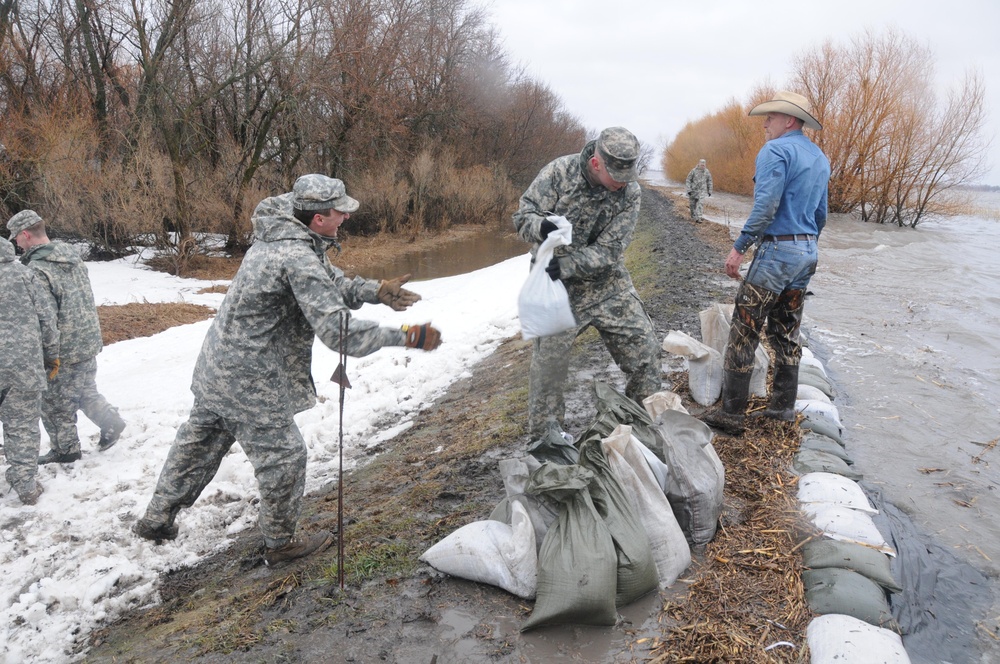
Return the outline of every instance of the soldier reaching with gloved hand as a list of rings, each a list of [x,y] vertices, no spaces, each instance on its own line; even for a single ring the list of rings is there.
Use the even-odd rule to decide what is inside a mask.
[[[345,339],[340,339],[343,316],[367,303],[382,302],[401,312],[421,297],[400,287],[408,276],[381,282],[359,278],[349,279],[327,259],[327,248],[337,245],[337,229],[360,204],[347,195],[342,181],[314,173],[299,178],[290,193],[268,198],[259,203],[252,218],[256,241],[245,256],[205,340],[194,370],[192,385],[195,401],[188,420],[179,428],[144,516],[135,523],[134,532],[147,540],[173,540],[179,532],[174,520],[181,508],[191,506],[214,476],[227,452],[237,439],[254,467],[260,490],[259,524],[266,546],[265,563],[273,564],[309,555],[328,546],[333,536],[324,530],[302,538],[295,535],[304,490],[307,455],[305,443],[292,417],[315,404],[316,393],[310,373],[313,335],[331,349],[338,350],[342,341],[348,355],[365,356],[385,346],[403,346],[431,351],[440,345],[440,332],[428,324],[391,328],[351,318]]]

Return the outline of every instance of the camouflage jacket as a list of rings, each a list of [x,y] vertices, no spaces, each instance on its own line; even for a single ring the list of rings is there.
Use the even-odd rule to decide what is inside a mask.
[[[579,312],[598,304],[615,295],[634,288],[624,262],[624,253],[630,242],[638,219],[641,191],[636,181],[615,193],[590,178],[588,163],[594,152],[595,141],[590,141],[580,154],[560,157],[545,166],[521,197],[519,208],[513,216],[513,224],[522,240],[534,243],[531,252],[534,257],[541,242],[540,225],[548,215],[564,216],[571,222],[573,240],[570,246],[556,248],[555,254],[559,259],[562,279],[567,289],[573,311]]]
[[[315,334],[329,348],[339,351],[341,314],[347,314],[349,331],[344,343],[347,354],[365,356],[385,346],[404,346],[405,334],[399,329],[381,327],[372,322],[350,318],[349,311],[367,303],[375,303],[379,282],[358,277],[350,280],[327,260],[326,251],[332,242],[312,232],[292,216],[292,196],[288,194],[264,199],[255,209],[252,220],[256,239],[245,257],[208,332],[194,370],[192,390],[201,405],[222,416],[263,427],[288,425],[296,413],[315,405],[315,389],[311,374],[312,345]]]
[[[79,253],[74,247],[59,241],[54,241],[27,249],[21,261],[35,270],[47,287],[58,315],[58,326],[60,334],[59,358],[63,364],[72,364],[92,359],[100,352],[103,346],[100,325],[87,269]]]
[[[5,239],[0,238],[0,290],[3,294],[4,303],[0,310],[0,389],[15,385],[27,390],[45,391],[47,383],[43,361],[58,358],[59,334],[56,322],[56,312],[51,303],[51,299],[33,272],[17,262],[13,245]]]
[[[711,195],[713,190],[713,182],[711,174],[707,168],[703,169],[695,167],[689,173],[686,179],[686,188],[688,196],[695,195],[699,196]]]

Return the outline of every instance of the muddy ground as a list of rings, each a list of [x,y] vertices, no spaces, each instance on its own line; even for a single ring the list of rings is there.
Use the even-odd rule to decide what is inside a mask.
[[[667,618],[661,609],[668,596],[653,596],[621,611],[624,617],[615,628],[550,628],[520,635],[518,626],[530,613],[532,604],[492,587],[443,576],[416,560],[424,550],[463,524],[486,518],[505,494],[497,468],[498,459],[522,454],[529,442],[525,432],[529,344],[513,337],[421,414],[411,428],[374,449],[370,461],[344,479],[345,588],[338,587],[336,544],[320,555],[276,569],[263,566],[259,534],[239,535],[232,547],[192,568],[178,569],[162,579],[159,604],[130,614],[91,635],[88,662],[438,662],[647,662]],[[731,301],[734,287],[721,272],[730,244],[726,228],[715,224],[693,224],[675,210],[669,196],[647,187],[643,196],[641,220],[628,262],[661,340],[672,328],[698,335],[698,311],[713,301]],[[579,434],[595,415],[591,384],[596,378],[622,389],[621,376],[595,333],[581,336],[573,352],[566,430]],[[332,486],[325,491],[307,496],[301,530],[337,529],[338,487]],[[664,386],[684,393],[684,384],[674,384],[682,374],[665,374]]]

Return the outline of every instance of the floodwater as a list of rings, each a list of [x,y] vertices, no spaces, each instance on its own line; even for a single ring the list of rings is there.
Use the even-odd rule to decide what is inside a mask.
[[[376,267],[366,271],[364,277],[372,279],[390,279],[401,274],[411,274],[413,280],[423,280],[447,277],[463,274],[494,265],[510,258],[528,253],[531,246],[512,233],[502,233],[498,231],[479,233],[424,251],[409,253],[393,260],[391,265]]]

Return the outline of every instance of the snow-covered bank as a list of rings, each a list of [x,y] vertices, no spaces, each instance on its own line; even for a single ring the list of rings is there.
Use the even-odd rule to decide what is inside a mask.
[[[0,662],[66,662],[78,650],[94,627],[130,607],[154,602],[158,574],[190,563],[228,543],[228,536],[256,526],[256,482],[246,457],[236,445],[197,504],[179,515],[180,535],[176,541],[158,547],[134,537],[128,528],[144,509],[177,427],[185,420],[193,399],[189,387],[193,366],[209,324],[209,320],[108,346],[98,358],[98,387],[129,423],[120,442],[105,454],[96,452],[97,427],[81,416],[79,428],[83,444],[84,459],[68,466],[49,465],[38,470],[46,490],[36,507],[23,507],[8,485],[0,479],[0,563],[4,572],[0,584]],[[390,347],[363,359],[348,358],[347,371],[354,387],[346,393],[344,413],[345,458],[349,464],[359,450],[407,426],[413,414],[432,402],[504,339],[519,332],[515,299],[529,267],[527,254],[466,275],[410,284],[424,299],[402,314],[383,306],[367,305],[354,316],[391,325],[431,321],[442,330],[443,345],[432,354]],[[218,306],[223,295],[197,293],[211,282],[180,279],[144,269],[128,259],[112,263],[88,263],[97,303],[182,301]],[[325,380],[335,369],[338,356],[318,343],[312,368],[321,403],[296,417],[310,451],[307,492],[336,479],[338,461],[339,387]],[[42,452],[49,447],[43,433]]]

